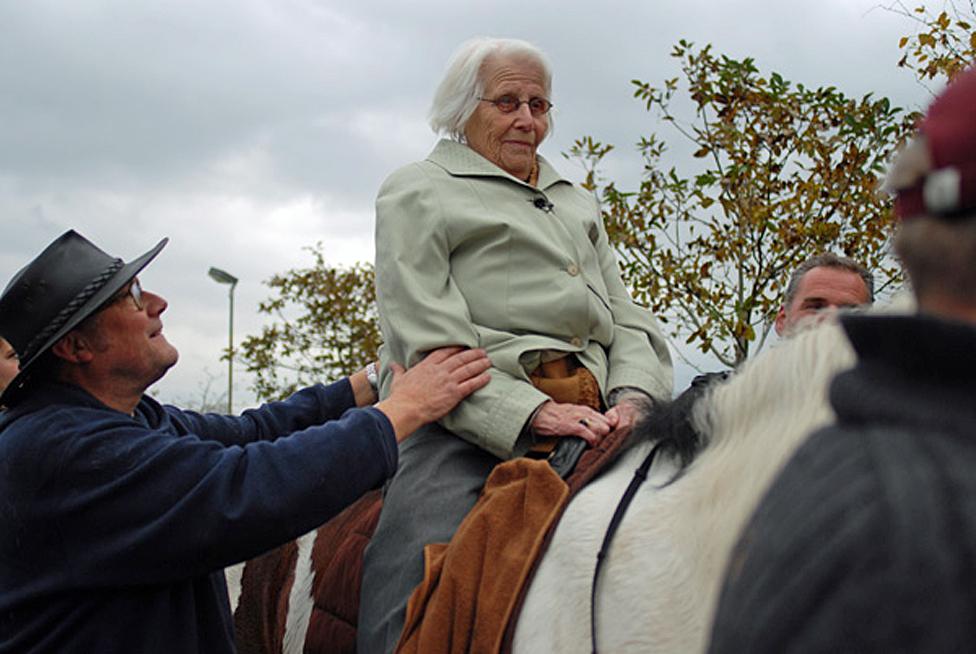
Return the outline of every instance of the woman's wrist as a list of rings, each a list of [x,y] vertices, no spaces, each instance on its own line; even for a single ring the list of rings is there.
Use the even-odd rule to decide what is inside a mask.
[[[542,409],[550,400],[546,400],[535,408],[526,421],[521,431],[520,438],[524,437],[527,438],[529,443],[533,444],[537,437],[534,427],[534,423],[538,415]]]
[[[609,406],[613,407],[624,401],[632,402],[637,405],[643,410],[649,410],[653,405],[653,398],[645,391],[639,388],[631,386],[621,386],[613,389],[609,392],[607,398]]]

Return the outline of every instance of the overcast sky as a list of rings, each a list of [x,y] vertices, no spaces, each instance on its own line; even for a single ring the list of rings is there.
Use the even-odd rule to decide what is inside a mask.
[[[885,10],[876,0],[608,0],[373,1],[369,0],[175,0],[159,4],[126,0],[0,0],[0,277],[4,282],[64,230],[74,227],[110,253],[130,260],[167,235],[171,244],[141,276],[144,286],[167,297],[166,334],[181,351],[181,361],[155,389],[163,401],[198,398],[209,376],[221,390],[226,384],[226,364],[218,360],[227,340],[227,289],[206,276],[211,265],[238,276],[235,335],[256,334],[263,322],[256,305],[270,294],[263,284],[272,274],[312,263],[303,247],[322,241],[330,264],[373,260],[373,200],[380,183],[394,168],[425,156],[436,141],[425,120],[430,98],[451,53],[466,38],[481,35],[520,37],[539,45],[553,62],[556,130],[540,150],[567,176],[579,180],[583,172],[560,155],[584,133],[617,145],[605,172],[625,186],[636,186],[640,164],[632,144],[651,131],[674,137],[631,97],[631,79],[659,82],[680,73],[669,51],[681,37],[737,58],[754,56],[760,69],[809,86],[834,85],[853,97],[872,92],[914,109],[926,105],[930,95],[897,65],[899,37],[913,29],[906,18]],[[235,403],[239,409],[254,402],[246,377],[235,372]],[[680,369],[676,384],[684,386],[692,373]]]

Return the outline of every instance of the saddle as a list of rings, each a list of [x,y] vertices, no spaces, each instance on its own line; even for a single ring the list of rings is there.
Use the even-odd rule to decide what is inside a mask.
[[[558,522],[573,496],[617,457],[628,439],[629,431],[614,431],[604,438],[597,447],[585,450],[568,479],[563,480],[546,462],[524,458],[511,460],[497,466],[490,476],[480,499],[465,519],[449,544],[434,544],[425,547],[425,580],[410,597],[404,629],[396,650],[399,654],[465,652],[508,652],[528,586],[551,540]],[[516,522],[513,529],[505,523]],[[493,512],[493,504],[501,510]],[[533,497],[539,501],[531,506]]]

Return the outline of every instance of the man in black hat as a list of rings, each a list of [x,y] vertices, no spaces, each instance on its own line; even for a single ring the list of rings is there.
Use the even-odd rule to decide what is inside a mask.
[[[856,367],[836,377],[829,394],[838,422],[812,436],[797,452],[769,490],[733,552],[713,626],[710,652],[970,652],[976,642],[976,301],[976,68],[961,73],[933,103],[920,125],[920,133],[897,158],[886,185],[896,193],[896,212],[902,221],[894,244],[912,283],[920,311],[914,316],[846,316],[840,320],[859,358]]]
[[[161,316],[168,304],[161,296],[142,290],[135,275],[161,251],[167,240],[129,264],[109,256],[76,233],[69,230],[16,275],[0,297],[0,333],[20,355],[20,372],[0,397],[7,410],[0,418],[0,652],[232,653],[233,633],[223,569],[312,530],[395,472],[398,442],[419,426],[442,416],[464,397],[488,382],[488,361],[483,350],[437,349],[408,371],[394,365],[393,391],[385,401],[367,408],[377,398],[364,370],[329,386],[316,385],[239,417],[197,414],[157,403],[142,393],[177,361],[177,351],[163,336]]]

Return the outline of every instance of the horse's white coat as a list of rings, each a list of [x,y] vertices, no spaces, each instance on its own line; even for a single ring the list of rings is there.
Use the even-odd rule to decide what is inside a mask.
[[[707,643],[708,631],[729,554],[742,528],[776,473],[811,430],[828,423],[833,417],[826,398],[832,375],[854,363],[854,354],[837,324],[828,322],[786,341],[748,363],[727,382],[717,385],[695,409],[694,422],[710,442],[682,476],[670,486],[655,488],[673,467],[666,462],[636,495],[620,527],[603,568],[598,594],[598,646],[605,652],[672,652],[684,654],[702,651]],[[515,633],[514,652],[590,652],[590,586],[597,553],[612,512],[637,465],[648,450],[646,446],[627,454],[618,465],[584,489],[568,506],[529,590]]]
[[[304,646],[314,604],[312,600],[312,587],[314,579],[314,571],[312,565],[312,551],[317,532],[313,531],[302,536],[297,540],[298,552],[296,561],[295,578],[289,595],[288,610],[282,648],[283,654],[301,654],[304,650]]]
[[[228,591],[231,613],[235,612],[240,599],[241,589],[241,580],[245,563],[243,562],[224,569],[225,578]]]

